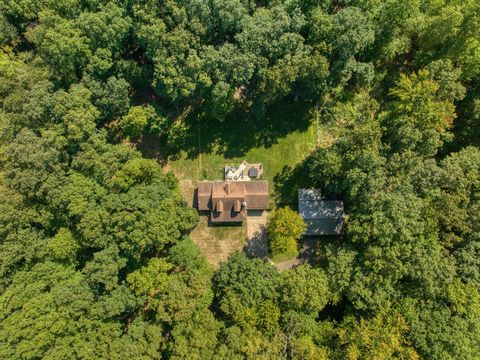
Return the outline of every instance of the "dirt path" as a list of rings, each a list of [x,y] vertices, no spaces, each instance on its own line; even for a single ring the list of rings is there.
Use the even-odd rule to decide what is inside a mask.
[[[298,258],[296,258],[294,259],[282,262],[276,263],[273,265],[280,271],[285,271],[283,270],[291,269],[303,263],[302,262],[299,258]]]

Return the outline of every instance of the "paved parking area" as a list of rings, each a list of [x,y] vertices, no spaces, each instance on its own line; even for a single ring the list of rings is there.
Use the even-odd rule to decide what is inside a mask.
[[[268,257],[268,246],[265,227],[267,220],[268,211],[255,211],[257,212],[249,211],[247,218],[247,243],[245,249],[246,253],[250,256],[253,256],[265,259]]]

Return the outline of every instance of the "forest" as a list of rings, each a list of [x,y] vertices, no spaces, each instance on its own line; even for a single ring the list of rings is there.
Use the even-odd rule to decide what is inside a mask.
[[[464,360],[480,359],[480,2],[473,0],[0,0],[0,359],[316,359],[407,359]],[[303,116],[316,116],[331,140],[314,151],[291,172],[291,182],[301,173],[304,185],[319,188],[328,195],[343,199],[348,213],[347,233],[339,240],[322,242],[318,262],[280,272],[269,263],[237,252],[215,269],[189,237],[200,216],[182,197],[176,177],[163,169],[161,162],[144,151],[147,139],[158,139],[162,156],[172,156],[187,146],[193,123],[218,128],[233,122],[264,129],[270,141],[283,134],[277,128],[293,130],[301,126]],[[278,109],[287,116],[272,120]]]

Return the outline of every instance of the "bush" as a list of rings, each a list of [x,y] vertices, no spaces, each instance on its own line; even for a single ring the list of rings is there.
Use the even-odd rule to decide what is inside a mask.
[[[270,215],[267,224],[267,230],[269,242],[269,250],[271,258],[275,261],[282,261],[294,258],[298,256],[298,241],[306,229],[306,225],[302,218],[295,212],[288,207],[275,209]]]

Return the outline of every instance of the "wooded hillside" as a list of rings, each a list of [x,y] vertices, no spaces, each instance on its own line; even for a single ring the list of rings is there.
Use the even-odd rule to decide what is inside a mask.
[[[0,359],[374,359],[480,359],[480,2],[473,0],[0,0]],[[236,253],[214,270],[188,235],[198,223],[198,213],[183,200],[174,174],[164,172],[161,165],[181,152],[191,153],[190,143],[197,141],[197,124],[202,124],[227,150],[235,145],[236,157],[255,147],[268,147],[306,125],[304,119],[314,117],[328,139],[280,179],[291,188],[316,187],[327,196],[343,199],[348,215],[345,237],[321,241],[317,261],[281,273],[267,262]],[[228,129],[233,123],[259,132],[238,145],[236,135],[214,129]],[[160,146],[154,157],[146,150],[152,139]]]

